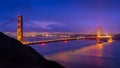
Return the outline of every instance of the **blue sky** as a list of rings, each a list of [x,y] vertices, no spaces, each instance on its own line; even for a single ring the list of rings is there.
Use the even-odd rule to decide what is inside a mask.
[[[41,31],[40,30],[39,26],[40,27],[45,30],[47,31],[64,32],[74,32],[87,33],[91,33],[95,32],[98,25],[101,25],[103,29],[104,32],[113,33],[120,33],[119,28],[120,30],[119,24],[120,26],[120,1],[118,0],[4,0],[0,2],[0,22],[2,23],[9,18],[10,19],[15,18],[19,15],[23,15],[24,18],[32,22],[32,23],[25,27],[26,28],[30,27],[37,31]],[[34,23],[36,24],[31,24]],[[27,22],[26,20],[25,22]]]

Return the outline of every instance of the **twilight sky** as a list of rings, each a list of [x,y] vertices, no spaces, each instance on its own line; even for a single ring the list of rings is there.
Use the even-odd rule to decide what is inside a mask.
[[[40,31],[41,29],[39,27],[47,31],[64,32],[71,32],[88,33],[93,33],[95,32],[98,25],[101,25],[103,29],[103,32],[110,33],[120,33],[120,1],[118,0],[4,0],[0,2],[0,24],[8,19],[16,18],[19,15],[23,15],[24,19],[24,22],[29,23],[26,27],[28,28],[29,27],[33,28],[33,30]],[[31,22],[33,23],[30,23]]]

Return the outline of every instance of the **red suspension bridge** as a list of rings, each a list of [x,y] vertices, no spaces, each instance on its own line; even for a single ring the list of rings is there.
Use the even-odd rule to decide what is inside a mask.
[[[97,30],[97,35],[93,37],[93,36],[86,37],[84,36],[80,37],[82,36],[72,37],[71,37],[57,38],[48,40],[44,40],[30,41],[25,41],[24,38],[24,33],[23,29],[24,31],[23,27],[24,29],[23,25],[24,25],[23,21],[23,17],[22,16],[18,16],[17,20],[18,22],[17,21],[17,26],[14,24],[13,23],[12,27],[9,26],[11,28],[8,28],[8,26],[6,28],[2,28],[5,26],[12,23],[11,22],[11,21],[15,21],[17,19],[12,20],[2,24],[1,26],[0,24],[1,31],[6,33],[9,32],[9,29],[12,29],[14,30],[13,31],[17,31],[16,30],[17,29],[17,30],[18,31],[14,33],[16,33],[16,39],[20,41],[22,43],[26,45],[37,44],[45,43],[56,42],[62,41],[75,40],[91,39],[96,39],[98,43],[101,43],[102,39],[106,39],[105,38],[109,41],[107,42],[112,42],[112,36],[108,35],[104,35],[102,32],[102,29],[100,25]],[[16,26],[16,29],[15,29],[13,29],[14,26],[15,28]],[[41,27],[40,28],[41,30]]]

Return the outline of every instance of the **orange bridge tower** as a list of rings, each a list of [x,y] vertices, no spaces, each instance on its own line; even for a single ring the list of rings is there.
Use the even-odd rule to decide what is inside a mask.
[[[98,26],[97,31],[97,42],[100,43],[101,43],[102,31],[102,30],[101,26]]]
[[[18,16],[17,21],[18,19],[17,26],[17,40],[18,40],[23,43],[23,25],[22,16]]]

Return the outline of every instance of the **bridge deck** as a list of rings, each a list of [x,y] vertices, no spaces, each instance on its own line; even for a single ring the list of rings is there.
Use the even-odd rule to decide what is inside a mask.
[[[47,43],[58,42],[62,41],[75,40],[84,40],[85,39],[90,40],[88,39],[96,40],[98,38],[94,37],[75,37],[73,38],[64,38],[60,39],[48,40],[44,40],[31,42],[23,42],[23,44],[27,45],[38,44]],[[111,38],[109,37],[101,37],[102,39],[107,38]]]

